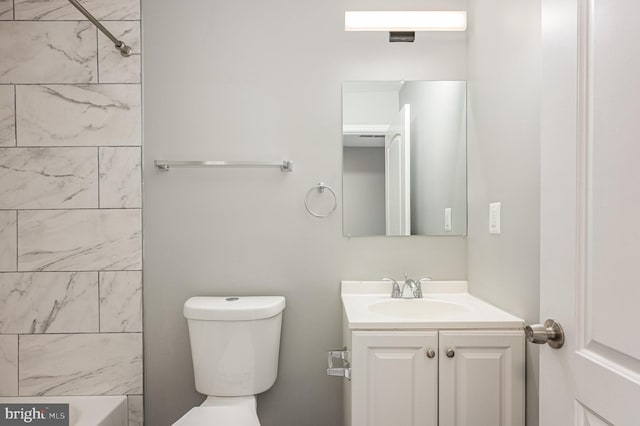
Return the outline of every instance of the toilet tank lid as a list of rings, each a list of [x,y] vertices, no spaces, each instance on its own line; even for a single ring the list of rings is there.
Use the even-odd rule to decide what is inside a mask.
[[[270,318],[282,312],[285,307],[285,298],[281,296],[250,296],[246,297],[192,297],[185,302],[183,311],[185,318],[196,320],[238,321],[249,320],[256,320]]]

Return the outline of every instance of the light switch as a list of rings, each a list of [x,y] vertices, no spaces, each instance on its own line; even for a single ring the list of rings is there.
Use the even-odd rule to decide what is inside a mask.
[[[451,208],[445,208],[444,225],[444,230],[447,231],[451,231],[452,229],[452,218],[451,214],[452,210]]]
[[[494,203],[490,203],[489,208],[489,234],[501,234],[501,202],[496,202]]]

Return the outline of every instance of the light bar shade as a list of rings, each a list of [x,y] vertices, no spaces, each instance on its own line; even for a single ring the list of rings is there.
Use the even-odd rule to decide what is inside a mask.
[[[374,31],[397,32],[434,31],[466,31],[467,27],[467,15],[466,11],[345,11],[345,31]]]

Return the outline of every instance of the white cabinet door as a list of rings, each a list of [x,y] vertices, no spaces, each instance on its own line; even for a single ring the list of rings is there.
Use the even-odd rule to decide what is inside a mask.
[[[352,337],[352,426],[437,426],[437,402],[438,336],[437,332],[420,331],[420,332],[383,331],[363,332],[355,331]],[[432,359],[426,354],[431,348],[435,355]]]
[[[439,426],[524,426],[524,386],[525,382],[524,333],[520,331],[441,331],[439,342],[440,374],[439,378],[440,416]]]

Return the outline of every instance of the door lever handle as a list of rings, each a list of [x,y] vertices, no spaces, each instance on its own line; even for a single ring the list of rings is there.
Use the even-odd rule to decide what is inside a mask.
[[[558,349],[564,345],[565,339],[565,334],[561,325],[556,321],[552,319],[549,319],[545,321],[544,325],[539,324],[527,325],[525,328],[525,333],[529,342],[537,344],[543,344],[547,343],[551,348]]]

